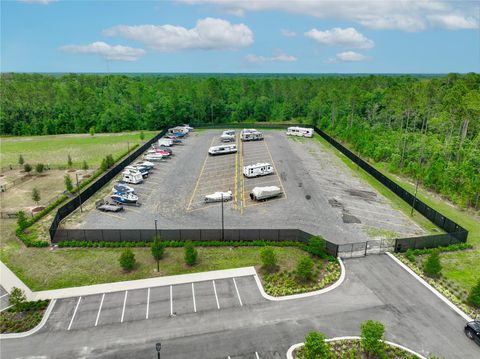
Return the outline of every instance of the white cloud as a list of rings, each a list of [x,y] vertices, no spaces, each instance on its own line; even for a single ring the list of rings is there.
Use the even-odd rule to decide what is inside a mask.
[[[325,61],[327,63],[352,62],[356,62],[368,60],[372,59],[362,54],[352,51],[347,51],[336,54],[335,58],[331,58]]]
[[[237,9],[243,11],[266,11],[271,10],[312,16],[322,19],[352,21],[372,29],[396,29],[406,31],[421,31],[433,26],[454,30],[474,27],[479,28],[479,22],[478,2],[474,1],[411,0],[346,0],[330,1],[298,0],[177,0],[177,2],[193,5],[198,4],[209,4],[231,9]]]
[[[118,45],[113,46],[108,44],[104,42],[95,42],[88,45],[68,45],[61,47],[61,50],[66,52],[84,54],[93,54],[100,55],[104,57],[109,60],[131,61],[135,61],[146,54],[146,50],[139,48],[135,48]]]
[[[120,25],[112,27],[103,31],[103,34],[107,36],[118,36],[133,40],[139,41],[149,47],[162,52],[172,52],[180,50],[189,49],[220,50],[232,50],[248,46],[253,43],[253,33],[245,24],[232,24],[226,20],[211,18],[206,18],[197,21],[196,26],[190,29],[184,27],[171,25],[140,25],[134,26]]]
[[[298,58],[292,55],[289,55],[284,53],[280,51],[278,51],[272,56],[268,57],[255,55],[256,54],[250,54],[244,57],[244,59],[247,63],[254,64],[262,63],[267,62],[294,62],[298,60]]]
[[[19,2],[35,4],[41,4],[46,5],[53,2],[55,2],[58,0],[16,0]]]
[[[321,44],[329,46],[343,46],[347,47],[356,48],[366,49],[374,47],[374,42],[366,37],[362,34],[358,32],[355,28],[350,27],[345,29],[339,28],[335,28],[328,30],[324,31],[320,31],[316,29],[313,29],[305,33],[305,37],[306,36],[312,39]]]
[[[297,34],[295,32],[285,29],[281,29],[281,34],[286,37],[295,37]]]

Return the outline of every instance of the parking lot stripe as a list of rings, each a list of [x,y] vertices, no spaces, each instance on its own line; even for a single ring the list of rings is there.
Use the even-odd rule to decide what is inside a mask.
[[[170,315],[173,316],[173,306],[172,291],[172,285],[170,285]]]
[[[0,296],[0,299],[8,295],[8,293],[5,294]]]
[[[128,290],[126,291],[125,292],[124,301],[123,306],[121,318],[121,323],[123,323],[124,319],[125,310],[127,299],[128,294]]]
[[[194,287],[194,283],[192,281],[192,292],[193,302],[194,312],[197,312],[196,306],[195,293]]]
[[[235,279],[236,278],[232,278],[233,280],[233,281],[236,291],[240,305],[243,306],[243,305],[239,292]]]
[[[255,351],[256,359],[260,359],[257,351],[256,353]]]
[[[103,215],[111,217],[118,219],[126,220],[126,218],[124,217],[119,216],[109,213],[104,212],[100,212],[101,215]]]
[[[214,292],[216,300],[217,308],[220,309],[219,301],[218,298],[216,288],[215,282],[213,279],[212,283],[213,283]]]
[[[150,293],[150,288],[148,288],[147,293],[147,300],[146,315],[146,319],[148,319],[149,315],[149,309]]]
[[[98,324],[99,319],[102,307],[104,301],[105,293],[103,293],[100,304],[97,315],[95,323],[94,327],[95,325],[95,328]]]
[[[67,329],[68,330],[70,330],[74,319],[80,303],[82,297],[79,297],[78,302],[77,300],[77,304],[74,310],[74,312],[72,316],[71,320]]]

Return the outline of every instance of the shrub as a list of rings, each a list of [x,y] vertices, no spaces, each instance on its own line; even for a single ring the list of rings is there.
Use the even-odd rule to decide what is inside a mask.
[[[313,268],[314,264],[311,258],[307,257],[302,257],[299,261],[297,265],[296,272],[300,279],[306,281],[311,280],[313,276]]]
[[[94,136],[95,134],[95,128],[94,127],[90,127],[89,132],[91,136]]]
[[[24,292],[20,289],[16,287],[13,287],[9,297],[9,304],[13,306],[13,308],[17,311],[22,304],[26,302],[26,297]]]
[[[269,272],[274,272],[277,266],[277,259],[275,254],[273,248],[267,247],[268,248],[263,248],[260,253],[260,257],[262,262],[262,267]]]
[[[67,159],[67,165],[70,169],[71,168],[73,163],[72,160],[71,156],[68,154]]]
[[[324,239],[319,236],[312,236],[309,240],[308,249],[309,247],[309,252],[318,256],[322,258],[326,258],[326,243]]]
[[[408,249],[405,253],[406,258],[411,262],[414,263],[416,263],[416,260],[415,255],[414,255],[412,250],[410,249]]]
[[[424,264],[424,272],[428,275],[432,277],[437,277],[441,274],[442,267],[440,262],[439,251],[433,251],[427,258]]]
[[[164,251],[164,247],[162,243],[161,244],[161,239],[159,235],[155,236],[151,246],[151,252],[154,259],[156,260],[157,264],[157,271],[159,271],[159,262],[162,257],[163,257]]]
[[[100,166],[100,168],[101,172],[105,172],[108,168],[107,162],[105,157],[104,160],[103,158]]]
[[[115,163],[115,162],[112,155],[110,154],[106,156],[106,163],[108,168],[112,167]]]
[[[64,181],[65,187],[68,192],[72,192],[73,190],[73,186],[72,181],[69,175],[67,173],[64,177]]]
[[[37,203],[38,206],[38,203],[41,199],[40,193],[38,189],[35,186],[32,191],[32,193],[31,197],[33,201]]]
[[[192,242],[186,242],[185,244],[184,251],[184,255],[185,261],[187,265],[192,266],[196,264],[198,255],[197,251],[194,247]]]
[[[42,173],[44,171],[45,167],[43,163],[37,163],[35,167],[35,171],[38,173]]]
[[[24,211],[19,211],[17,214],[17,223],[18,227],[22,230],[28,227],[29,223],[27,219]]]
[[[134,268],[135,264],[135,256],[131,249],[125,249],[122,253],[119,259],[119,262],[121,266],[124,270],[131,270]]]
[[[20,153],[19,157],[18,162],[19,165],[23,165],[24,163],[24,159],[22,155]]]
[[[141,131],[139,136],[142,141],[145,139],[145,135],[143,131]]]
[[[330,346],[325,340],[325,334],[318,332],[311,332],[305,337],[304,352],[304,359],[323,359],[330,358],[332,354]]]
[[[467,302],[473,306],[477,308],[480,308],[480,279],[479,279],[476,285],[473,287],[472,288],[467,299]]]
[[[379,322],[371,320],[367,320],[361,324],[361,344],[363,349],[367,355],[380,356],[383,352],[383,348],[384,346],[382,340],[385,330],[383,325]]]
[[[29,173],[32,171],[32,166],[30,164],[26,163],[23,166],[24,172]]]
[[[88,170],[89,167],[86,161],[84,160],[82,164],[82,169],[84,170]]]

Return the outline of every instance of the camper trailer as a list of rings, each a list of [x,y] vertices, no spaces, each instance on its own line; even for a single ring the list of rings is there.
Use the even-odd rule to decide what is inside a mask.
[[[235,142],[236,138],[235,137],[235,131],[233,130],[224,130],[221,136],[220,137],[221,142]]]
[[[263,140],[263,133],[254,129],[243,129],[241,132],[241,136],[240,136],[242,141],[248,141]]]
[[[185,135],[188,134],[189,130],[188,128],[182,126],[178,126],[176,127],[170,128],[168,131],[168,133],[173,134],[181,134]]]
[[[137,172],[131,172],[127,170],[127,171],[122,172],[122,181],[126,183],[133,184],[138,184],[143,182],[143,177],[141,173]]]
[[[225,154],[236,153],[237,151],[237,146],[234,144],[230,145],[224,145],[214,146],[210,147],[208,151],[209,155],[216,155]]]
[[[243,171],[244,176],[248,178],[249,178],[268,175],[273,173],[273,167],[271,164],[267,163],[258,163],[252,165],[244,166]]]
[[[313,136],[313,132],[314,132],[312,128],[293,127],[289,127],[287,130],[286,134],[288,135],[295,136],[303,137],[307,137],[309,138]]]
[[[250,193],[250,197],[252,200],[261,201],[276,197],[281,195],[282,193],[279,187],[275,186],[267,186],[265,187],[254,187]]]

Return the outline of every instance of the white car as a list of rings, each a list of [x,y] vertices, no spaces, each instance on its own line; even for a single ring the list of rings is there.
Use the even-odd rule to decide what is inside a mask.
[[[225,192],[216,192],[212,194],[208,195],[206,195],[204,201],[206,202],[204,203],[220,202],[222,201],[222,197],[223,195],[223,200],[224,202],[232,200],[233,197],[232,192],[233,191],[229,191]]]

